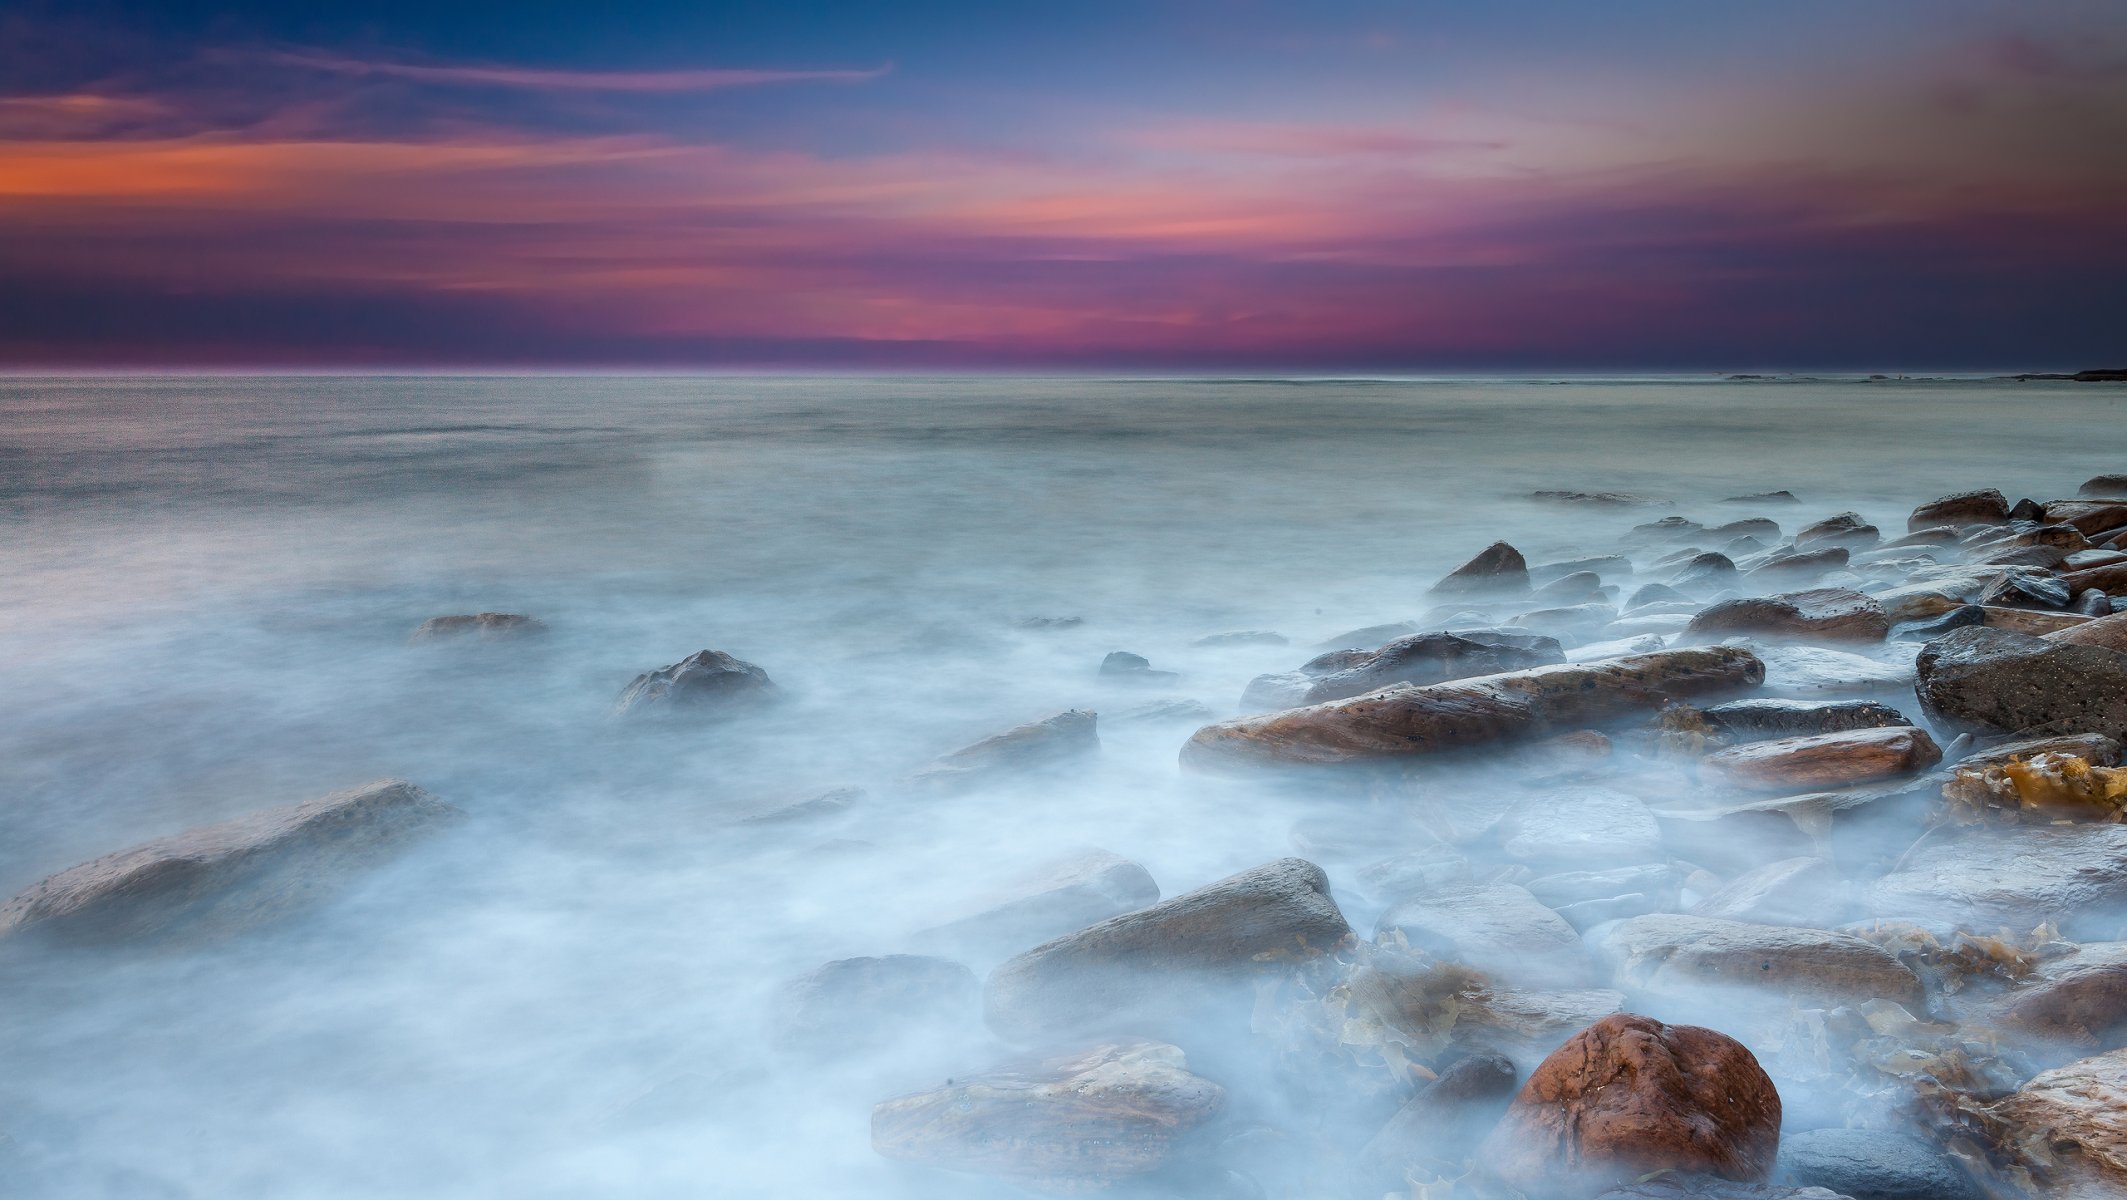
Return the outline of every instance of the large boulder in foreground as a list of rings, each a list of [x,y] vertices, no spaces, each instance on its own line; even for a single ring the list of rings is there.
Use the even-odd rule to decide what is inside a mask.
[[[1262,865],[1136,911],[1123,914],[1033,948],[995,968],[985,986],[985,1013],[991,1027],[1006,1037],[1031,1041],[1053,1032],[1129,1026],[1141,1018],[1189,1010],[1202,990],[1249,977],[1267,962],[1311,956],[1336,946],[1351,932],[1320,867],[1290,857]]]
[[[1530,584],[1526,561],[1519,551],[1505,542],[1496,542],[1450,573],[1432,588],[1431,593],[1439,595],[1463,595],[1488,593],[1513,594],[1528,592]]]
[[[1668,1025],[1644,1016],[1621,1014],[1603,1019],[1571,1038],[1537,1068],[1477,1154],[1503,1181],[1530,1194],[1562,1198],[1589,1197],[1653,1173],[1668,1170],[1705,1173],[1738,1181],[1764,1180],[1770,1173],[1777,1154],[1782,1109],[1776,1088],[1748,1049],[1722,1033],[1696,1026]]]
[[[1918,696],[1924,708],[1941,724],[1976,733],[2010,733],[2034,735],[2101,733],[2116,739],[2127,738],[2127,654],[2098,645],[2084,645],[1984,627],[1959,628],[1922,648],[1916,662]]]
[[[763,668],[718,650],[704,649],[675,664],[637,676],[622,692],[616,710],[623,713],[689,710],[725,710],[772,695],[776,688]]]
[[[952,790],[977,785],[998,777],[1033,770],[1050,770],[1078,763],[1098,755],[1097,713],[1081,710],[1069,710],[1035,722],[1023,724],[940,757],[931,767],[913,777],[913,784],[935,790]]]
[[[1841,787],[1909,774],[1940,762],[1943,753],[1925,731],[1909,726],[1890,726],[1752,742],[1715,752],[1701,761],[1702,774],[1748,789],[1792,792]]]
[[[1157,1170],[1171,1158],[1179,1141],[1218,1112],[1225,1098],[1221,1087],[1190,1072],[1182,1050],[1160,1042],[1106,1044],[1030,1065],[947,1082],[943,1087],[880,1102],[872,1111],[872,1143],[877,1153],[897,1160],[997,1177],[1044,1192],[1072,1193],[1096,1190]]]
[[[2042,1172],[2047,1194],[2069,1200],[2099,1200],[2127,1195],[2127,1049],[2120,1049],[2037,1074],[2015,1092],[1992,1105],[1987,1114],[2000,1123],[2009,1140],[2024,1152],[2025,1165]]]
[[[1941,832],[1922,841],[1903,858],[1900,868],[1876,880],[1867,891],[1869,910],[1880,916],[1905,918],[1934,926],[1958,922],[1975,929],[2029,929],[2044,921],[2056,922],[2070,937],[2115,935],[2118,918],[2127,911],[2127,826],[2110,823]]]
[[[1203,769],[1284,764],[1328,764],[1441,752],[1500,741],[1536,738],[1652,712],[1674,701],[1743,690],[1764,681],[1764,666],[1749,650],[1716,645],[1537,668],[1421,687],[1396,686],[1349,699],[1209,725],[1198,730],[1182,750],[1183,765]]]
[[[1711,606],[1693,617],[1685,630],[1685,641],[1710,641],[1737,634],[1812,640],[1878,642],[1884,639],[1891,625],[1883,607],[1872,597],[1844,588],[1822,588],[1770,596],[1731,599]]]
[[[34,884],[0,907],[0,936],[35,936],[73,944],[107,943],[154,937],[188,940],[226,934],[304,907],[457,816],[458,811],[408,782],[388,779],[292,805],[258,811],[139,845],[68,869]]]

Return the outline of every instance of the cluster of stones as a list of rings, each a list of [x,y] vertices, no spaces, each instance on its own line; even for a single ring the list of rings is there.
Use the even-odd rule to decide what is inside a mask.
[[[1308,858],[1281,858],[1165,899],[1144,866],[1103,850],[1073,853],[914,934],[910,951],[830,962],[786,984],[771,1018],[771,1041],[791,1054],[861,1055],[925,1029],[959,1037],[978,1026],[1019,1056],[875,1105],[872,1143],[887,1158],[1067,1193],[1222,1171],[1316,1164],[1279,1193],[1364,1196],[1457,1183],[1473,1196],[1875,1197],[2127,1194],[2127,911],[2127,611],[2127,477],[2107,476],[2048,504],[1971,491],[1920,505],[1899,537],[1847,512],[1784,533],[1762,516],[1709,526],[1673,515],[1634,527],[1617,553],[1535,566],[1499,542],[1439,582],[1422,619],[1343,638],[1294,671],[1256,679],[1235,718],[1203,724],[1180,749],[1182,769],[1216,780],[1392,798],[1412,818],[1295,829]],[[301,906],[456,815],[417,786],[388,781],[166,837],[57,873],[0,906],[0,938],[78,943],[218,937]],[[950,752],[902,784],[910,794],[962,791],[1001,778],[1080,768],[1100,752],[1095,714],[1071,709]],[[707,649],[629,683],[618,704],[628,717],[741,711],[777,695],[762,667]],[[1305,1155],[1261,1151],[1265,1107],[1245,1090],[1298,1075],[1290,1107],[1318,1112]],[[1487,815],[1455,811],[1453,781],[1505,754],[1526,782],[1526,798]],[[542,632],[532,617],[484,613],[428,621],[416,637],[488,640]],[[754,828],[834,820],[863,795],[845,788],[747,818]],[[1097,676],[1118,685],[1169,681],[1141,656],[1114,653]],[[1357,856],[1355,889],[1341,906],[1322,863]],[[1860,1121],[1832,1121],[1825,1100],[1866,1084]],[[1544,500],[1630,509],[1639,497],[1549,493]],[[1775,1078],[1800,1081],[1807,1119],[1797,1129]],[[1353,901],[1378,914],[1367,934],[1352,927]],[[1283,644],[1253,632],[1230,644]]]

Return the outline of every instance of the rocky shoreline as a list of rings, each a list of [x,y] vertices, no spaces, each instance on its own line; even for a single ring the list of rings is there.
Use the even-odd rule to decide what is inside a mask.
[[[1297,789],[1348,803],[1351,822],[1294,832],[1301,852],[1166,897],[1145,866],[1104,850],[1075,851],[876,955],[824,964],[785,985],[766,1038],[800,1062],[856,1059],[923,1034],[992,1047],[991,1067],[877,1101],[872,1146],[910,1171],[957,1171],[1041,1192],[1160,1196],[1966,1198],[2127,1196],[2127,487],[2110,474],[2050,502],[1976,490],[1920,502],[1899,532],[1841,512],[1788,529],[1791,493],[1736,498],[1741,519],[1655,518],[1574,560],[1537,563],[1496,542],[1433,586],[1420,618],[1340,636],[1294,668],[1255,679],[1230,717],[1172,698],[1139,706],[1138,719],[1201,723],[1176,746],[1179,769],[1210,787]],[[387,781],[165,837],[57,872],[0,907],[0,953],[35,956],[226,938],[328,900],[337,886],[452,823],[457,811],[409,783]],[[998,732],[895,782],[827,792],[745,818],[749,837],[811,827],[865,805],[910,804],[1078,769],[1102,753],[1096,714],[1074,709]],[[764,667],[708,648],[629,683],[614,721],[725,722],[785,698]],[[487,612],[430,618],[412,636],[421,654],[545,633],[535,617]],[[1096,668],[1104,686],[1166,688],[1176,676],[1121,650]],[[1547,491],[1542,501],[1613,509],[1657,506],[1641,496]],[[1470,780],[1512,774],[1512,803],[1464,804]],[[1250,631],[1205,643],[1281,647],[1281,636]]]

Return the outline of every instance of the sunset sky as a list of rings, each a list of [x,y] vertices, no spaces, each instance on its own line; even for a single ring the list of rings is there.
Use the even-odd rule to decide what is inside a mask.
[[[0,11],[0,366],[457,366],[1411,370],[1496,369],[2069,368],[2127,361],[2127,4],[2116,0],[1370,2],[782,3],[122,3],[31,0]]]

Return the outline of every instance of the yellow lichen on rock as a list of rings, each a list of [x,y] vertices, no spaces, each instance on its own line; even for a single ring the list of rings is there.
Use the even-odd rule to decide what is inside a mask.
[[[1986,822],[2035,824],[2085,822],[2117,823],[2127,811],[2127,769],[2101,767],[2077,755],[2050,752],[1980,768],[1962,768],[1943,788],[1953,819],[1966,824]]]

